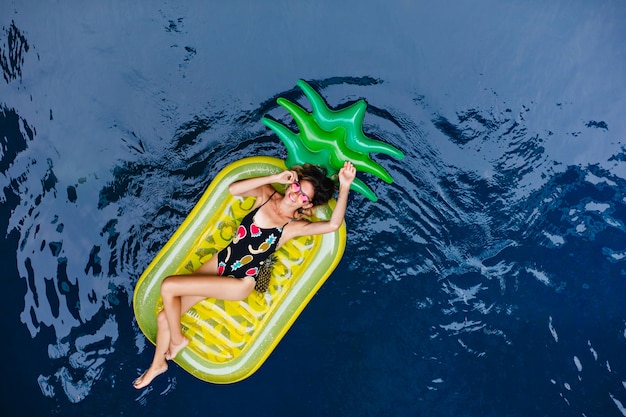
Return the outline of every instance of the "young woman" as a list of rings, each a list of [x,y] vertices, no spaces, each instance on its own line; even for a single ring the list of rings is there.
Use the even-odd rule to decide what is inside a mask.
[[[161,286],[163,309],[158,315],[155,353],[151,365],[132,385],[138,390],[150,384],[153,379],[168,370],[167,360],[174,358],[189,342],[182,333],[180,320],[183,314],[200,301],[210,297],[226,300],[243,300],[254,290],[259,267],[275,250],[294,237],[327,233],[335,231],[341,226],[345,214],[350,186],[356,176],[356,169],[350,162],[346,162],[338,174],[339,190],[336,206],[329,221],[309,222],[302,215],[315,206],[327,203],[334,194],[336,184],[326,176],[325,169],[312,165],[307,165],[273,175],[248,179],[235,182],[229,186],[230,193],[237,196],[257,197],[253,210],[244,217],[237,234],[229,246],[214,256],[191,275],[170,276],[164,279]],[[288,184],[284,195],[277,193],[271,185],[272,183]]]

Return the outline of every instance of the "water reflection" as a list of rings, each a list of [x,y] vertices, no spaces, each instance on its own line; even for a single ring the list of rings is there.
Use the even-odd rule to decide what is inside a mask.
[[[603,398],[602,406],[623,413],[626,364],[620,351],[626,337],[623,297],[625,284],[626,180],[617,174],[624,169],[626,150],[604,121],[589,117],[578,126],[545,127],[530,102],[516,108],[494,96],[487,105],[449,111],[438,109],[431,97],[398,90],[387,80],[366,76],[312,80],[332,106],[350,103],[362,96],[371,102],[364,126],[368,134],[404,150],[404,162],[383,156],[374,156],[396,179],[390,186],[363,174],[363,178],[379,197],[378,204],[355,196],[347,212],[351,235],[343,263],[354,287],[345,305],[374,304],[380,317],[365,317],[354,327],[385,327],[387,332],[394,331],[385,319],[390,316],[404,325],[391,349],[401,357],[409,350],[421,361],[414,368],[397,366],[376,341],[368,339],[363,357],[384,358],[377,366],[422,386],[403,385],[402,390],[420,393],[428,402],[466,388],[468,398],[476,391],[523,409],[529,394],[546,404],[561,401],[555,409],[592,414],[596,398]],[[108,119],[125,152],[107,166],[106,176],[99,172],[67,173],[79,137],[45,137],[18,109],[2,103],[0,125],[5,134],[1,161],[3,202],[11,211],[7,231],[17,236],[16,261],[24,287],[21,321],[35,343],[47,345],[47,358],[36,358],[42,368],[37,380],[43,396],[81,402],[112,380],[124,385],[135,370],[130,363],[145,349],[145,340],[134,324],[130,307],[133,287],[140,273],[180,224],[214,174],[230,162],[251,155],[286,156],[282,144],[258,122],[266,114],[293,127],[289,115],[274,103],[278,95],[308,105],[295,86],[245,110],[234,104],[215,103],[186,118],[168,137],[135,129]],[[19,82],[24,54],[29,54],[28,42],[13,24],[3,64],[5,82]],[[138,394],[136,401],[146,405],[151,397],[175,392],[177,381],[172,377],[163,390],[150,389]],[[479,377],[478,388],[456,385],[460,370]],[[601,138],[605,145],[600,157],[578,138]],[[514,384],[520,377],[534,386],[522,395]],[[163,120],[180,120],[174,108],[163,107]],[[95,164],[105,156],[97,151],[82,158]],[[401,294],[390,293],[396,284],[407,290]],[[548,104],[558,111],[564,110],[561,103]],[[453,407],[463,407],[464,396]],[[338,377],[350,381],[353,374]],[[487,379],[485,369],[494,370]]]

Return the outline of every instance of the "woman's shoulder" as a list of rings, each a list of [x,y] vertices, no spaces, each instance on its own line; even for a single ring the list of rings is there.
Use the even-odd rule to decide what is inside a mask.
[[[284,225],[283,230],[283,234],[288,233],[291,238],[300,236],[306,234],[303,230],[311,223],[307,218],[301,217],[294,217]]]
[[[275,189],[270,185],[265,185],[260,188],[258,195],[255,196],[256,200],[253,208],[258,208],[273,199],[282,198],[282,194],[281,194]]]

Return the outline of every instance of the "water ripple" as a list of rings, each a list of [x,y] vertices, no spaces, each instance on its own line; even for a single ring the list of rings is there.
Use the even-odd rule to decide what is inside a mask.
[[[592,359],[574,351],[567,354],[575,376],[594,372],[612,377],[623,363],[605,351],[592,329],[594,316],[579,315],[580,302],[600,312],[613,332],[624,312],[609,291],[622,288],[625,255],[626,181],[598,164],[561,166],[545,144],[558,134],[530,128],[526,118],[530,111],[525,105],[519,111],[470,108],[446,117],[423,96],[384,95],[384,79],[346,77],[313,82],[331,102],[343,103],[363,96],[372,98],[365,125],[368,134],[402,149],[407,156],[402,162],[382,155],[372,155],[396,180],[389,185],[359,173],[380,198],[377,204],[352,194],[346,219],[350,233],[344,264],[360,289],[352,303],[397,286],[412,289],[402,297],[412,298],[409,315],[417,312],[428,317],[427,329],[420,329],[434,351],[427,361],[446,362],[448,355],[466,354],[477,361],[501,360],[530,345],[529,349],[557,349],[555,345],[580,346],[583,337],[587,350],[603,359]],[[33,128],[15,110],[4,107],[1,120],[12,134],[2,158],[6,202],[16,202],[7,230],[18,233],[17,252],[18,268],[26,288],[21,319],[33,338],[47,344],[50,369],[42,369],[37,381],[44,396],[53,397],[62,391],[71,403],[84,400],[100,381],[112,379],[119,371],[111,359],[122,346],[122,333],[135,341],[135,354],[143,351],[147,345],[129,315],[133,286],[144,268],[182,222],[214,174],[230,162],[250,155],[286,156],[279,140],[260,127],[259,118],[266,114],[289,125],[287,113],[270,98],[249,111],[213,103],[176,126],[170,138],[138,134],[135,128],[116,126],[126,156],[116,161],[107,179],[84,171],[68,182],[55,174],[65,162],[63,153],[40,141]],[[569,402],[583,388],[562,368],[546,366],[544,378],[559,387],[558,395]],[[582,270],[593,260],[599,265],[592,278],[576,276],[562,265],[579,262]],[[144,405],[152,395],[166,395],[176,389],[175,378],[161,390],[147,390],[136,399]],[[585,261],[570,258],[570,253],[589,241],[593,250]],[[440,381],[452,381],[455,375],[443,367],[429,386],[439,390]],[[301,94],[295,89],[277,94],[307,104]],[[624,146],[612,155],[612,164],[624,164]],[[556,298],[564,307],[556,312],[551,307]],[[584,336],[571,331],[574,326],[584,326]],[[177,120],[166,108],[164,119]],[[536,335],[536,342],[527,342],[528,333]]]

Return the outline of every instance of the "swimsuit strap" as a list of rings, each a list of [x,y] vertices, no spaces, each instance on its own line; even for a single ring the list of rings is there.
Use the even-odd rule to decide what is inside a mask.
[[[258,210],[268,202],[269,202],[277,191],[278,190],[274,190],[274,191],[266,201],[260,206],[255,210]],[[281,228],[282,229],[287,225],[293,221],[297,220],[299,219],[294,217],[285,223]]]
[[[257,208],[257,210],[259,209],[272,199],[273,195],[276,194],[277,191],[275,189],[274,191],[270,196],[262,205]]]
[[[282,229],[287,225],[292,222],[298,220],[298,218],[294,218],[296,217],[292,218],[284,224],[281,228]]]

